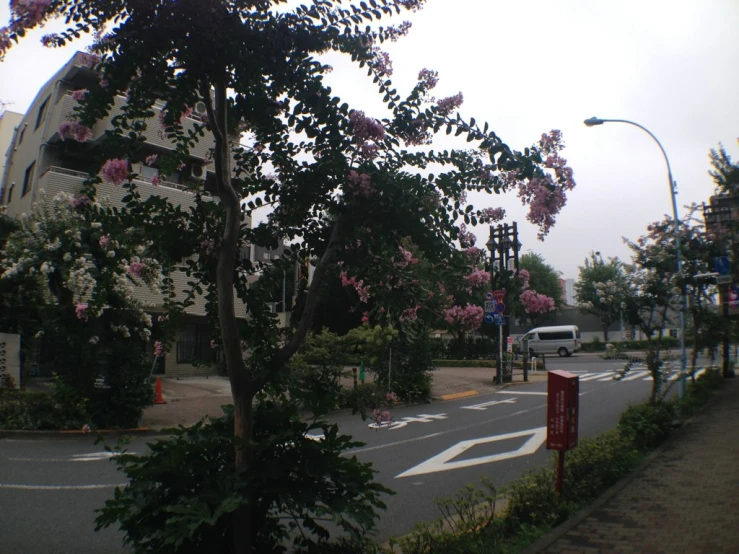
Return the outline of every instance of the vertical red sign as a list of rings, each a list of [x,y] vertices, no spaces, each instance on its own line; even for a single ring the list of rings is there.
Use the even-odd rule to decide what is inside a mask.
[[[547,449],[564,451],[573,448],[577,445],[578,433],[579,405],[579,380],[577,375],[561,370],[548,371],[547,433]]]

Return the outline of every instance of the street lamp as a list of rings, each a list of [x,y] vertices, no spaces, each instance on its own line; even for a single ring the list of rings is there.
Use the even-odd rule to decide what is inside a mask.
[[[673,227],[677,252],[676,256],[677,260],[677,275],[680,276],[682,268],[682,256],[679,230],[680,222],[678,217],[677,204],[677,187],[672,175],[670,164],[666,153],[662,145],[655,135],[642,125],[632,121],[621,119],[603,119],[595,117],[584,120],[584,124],[589,127],[611,122],[624,123],[635,126],[647,133],[656,143],[659,147],[665,160],[668,173],[668,181],[671,197],[674,223]],[[686,376],[687,360],[685,344],[685,312],[687,308],[687,299],[683,288],[681,301],[682,305],[679,312],[680,340],[681,372],[679,392],[680,397],[684,397],[686,386]]]

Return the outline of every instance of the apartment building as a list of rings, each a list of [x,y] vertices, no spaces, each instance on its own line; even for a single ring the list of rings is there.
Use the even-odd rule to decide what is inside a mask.
[[[60,124],[70,120],[76,102],[72,91],[88,88],[99,76],[93,69],[94,57],[78,51],[41,89],[25,115],[15,121],[5,161],[0,202],[7,207],[8,215],[16,217],[31,210],[43,189],[50,198],[60,192],[77,193],[93,166],[92,151],[111,125],[111,120],[126,102],[125,96],[118,97],[109,115],[94,125],[91,138],[83,143],[62,139],[59,133]],[[211,338],[206,323],[205,299],[200,298],[187,311],[174,347],[164,358],[158,370],[170,375],[194,375],[214,372],[218,353],[210,345]],[[157,172],[156,168],[140,164],[132,168],[140,177],[135,181],[143,198],[153,194],[166,197],[172,202],[186,207],[194,205],[193,184],[204,185],[206,190],[214,190],[207,185],[213,177],[207,154],[214,143],[206,136],[190,151],[190,156],[181,171],[167,176],[155,185],[150,180]],[[173,145],[163,134],[158,120],[162,105],[155,107],[155,116],[148,122],[144,155],[161,154],[173,150]],[[98,184],[98,196],[115,205],[121,203],[125,190],[111,183]],[[162,298],[141,287],[136,294],[153,314],[161,311]],[[204,113],[204,105],[196,105],[192,114],[185,119],[183,125],[192,128]],[[178,292],[187,288],[184,271],[173,275]]]

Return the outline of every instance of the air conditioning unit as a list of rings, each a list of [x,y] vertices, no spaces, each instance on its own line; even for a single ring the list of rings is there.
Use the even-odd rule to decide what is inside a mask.
[[[191,168],[191,176],[196,179],[202,180],[206,180],[206,169],[204,165],[198,164],[193,164]]]
[[[194,113],[200,116],[207,116],[207,108],[205,102],[201,101],[197,101],[199,102],[196,102],[193,109]]]

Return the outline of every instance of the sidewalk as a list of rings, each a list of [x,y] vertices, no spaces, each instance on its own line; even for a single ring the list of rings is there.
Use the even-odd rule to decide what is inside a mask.
[[[192,425],[207,415],[219,417],[222,413],[221,406],[232,402],[229,380],[225,377],[212,376],[208,377],[173,378],[162,377],[163,396],[166,403],[146,408],[143,415],[141,426],[155,430],[182,425]],[[473,396],[500,388],[494,382],[495,368],[438,368],[433,371],[432,397],[436,400],[447,400],[467,396]],[[538,382],[546,379],[546,371],[529,371],[529,382]],[[523,384],[522,370],[514,370],[513,381],[502,386],[512,386]],[[350,366],[341,381],[343,386],[349,388],[354,385]]]
[[[612,488],[590,507],[543,538],[523,553],[528,554],[682,554],[717,553],[736,554],[739,550],[739,443],[739,379],[727,379],[725,385],[716,395],[709,408],[680,429],[633,474]]]

